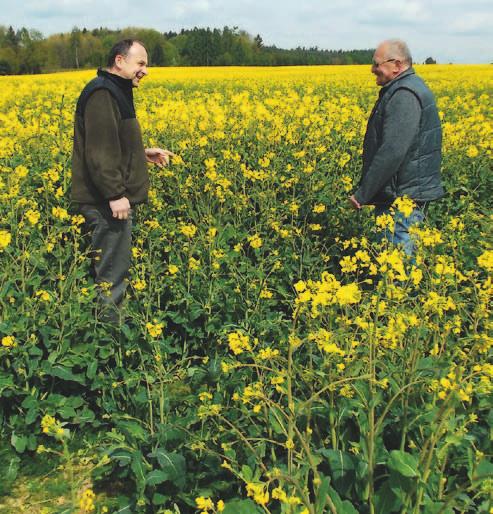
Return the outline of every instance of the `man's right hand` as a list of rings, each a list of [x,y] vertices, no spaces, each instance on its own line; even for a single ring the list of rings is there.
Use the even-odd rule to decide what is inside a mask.
[[[117,200],[109,201],[109,205],[111,209],[114,218],[116,218],[120,220],[124,220],[128,219],[131,206],[130,205],[129,201],[125,196]]]
[[[356,210],[360,210],[362,208],[361,204],[357,201],[354,195],[351,195],[349,198],[349,202],[351,206],[352,207]]]

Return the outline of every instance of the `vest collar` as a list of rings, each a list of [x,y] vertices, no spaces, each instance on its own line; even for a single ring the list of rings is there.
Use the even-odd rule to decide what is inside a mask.
[[[132,79],[126,79],[110,72],[102,69],[97,69],[97,76],[102,77],[109,79],[119,87],[126,93],[131,93],[133,89]]]
[[[400,80],[410,75],[415,74],[415,71],[412,66],[386,84],[382,87],[380,93],[381,95],[385,93],[390,87]]]

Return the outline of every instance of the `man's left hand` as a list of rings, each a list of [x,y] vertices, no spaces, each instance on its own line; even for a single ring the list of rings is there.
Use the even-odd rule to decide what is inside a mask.
[[[159,148],[149,148],[145,150],[146,158],[148,162],[155,164],[161,168],[169,165],[170,157],[174,157],[175,155],[174,153],[168,150],[164,150]]]

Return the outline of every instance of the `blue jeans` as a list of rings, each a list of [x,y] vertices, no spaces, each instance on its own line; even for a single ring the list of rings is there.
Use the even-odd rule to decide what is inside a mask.
[[[396,210],[393,216],[394,222],[394,231],[392,232],[388,229],[378,233],[377,236],[377,241],[380,242],[386,240],[395,245],[400,245],[408,256],[413,256],[415,249],[415,245],[413,239],[409,233],[409,228],[414,225],[421,223],[425,219],[425,215],[427,204],[425,204],[415,207],[411,214],[407,217],[402,213]],[[383,214],[391,214],[390,206],[384,206],[376,205],[374,213],[376,218],[377,217]]]

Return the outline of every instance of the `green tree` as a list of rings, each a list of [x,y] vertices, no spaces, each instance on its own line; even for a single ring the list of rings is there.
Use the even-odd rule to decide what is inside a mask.
[[[81,43],[81,31],[76,27],[74,27],[71,32],[70,37],[70,50],[73,57],[73,63],[78,70],[80,64],[79,59],[79,55]]]
[[[163,48],[161,44],[157,43],[153,48],[151,54],[151,58],[150,60],[152,65],[159,66],[163,66],[165,63],[165,57]]]

